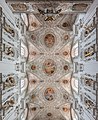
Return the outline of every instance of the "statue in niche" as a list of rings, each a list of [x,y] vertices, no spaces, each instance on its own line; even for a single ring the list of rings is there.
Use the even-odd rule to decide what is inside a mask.
[[[13,28],[9,25],[6,23],[5,24],[5,25],[4,27],[5,31],[9,33],[9,35],[10,33],[12,37],[15,37],[15,32]]]
[[[55,42],[55,37],[51,34],[47,34],[44,39],[44,42],[46,46],[50,48],[53,47],[53,46]]]
[[[34,55],[38,54],[34,51],[31,51],[30,55],[36,56]]]
[[[85,97],[84,100],[84,104],[86,105],[87,109],[92,109],[94,107],[94,103],[90,100]]]
[[[53,60],[49,59],[45,61],[43,65],[43,69],[44,71],[47,75],[51,75],[55,72],[56,66]]]
[[[11,5],[13,9],[13,10],[18,11],[26,11],[27,10],[27,6],[24,4],[16,3],[18,4],[11,4]]]
[[[9,108],[14,106],[15,102],[14,98],[10,98],[10,100],[6,101],[3,105],[2,107],[6,110],[10,109]]]
[[[15,79],[12,77],[8,77],[5,82],[4,86],[6,87],[10,87],[15,85]]]
[[[55,93],[53,89],[54,88],[47,88],[45,91],[44,95],[46,100],[51,101],[54,99],[54,95]]]
[[[15,53],[14,54],[14,49],[11,47],[6,47],[5,50],[5,54],[10,56],[13,57],[14,57]]]

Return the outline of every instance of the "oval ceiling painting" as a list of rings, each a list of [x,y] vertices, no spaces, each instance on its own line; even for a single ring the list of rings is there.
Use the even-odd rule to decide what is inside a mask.
[[[44,71],[47,75],[51,75],[55,72],[56,68],[56,66],[55,62],[51,59],[47,59],[44,63],[43,65],[43,69]]]
[[[49,88],[46,89],[44,93],[45,99],[49,101],[50,101],[54,100],[55,94],[55,93],[54,89],[49,87]]]
[[[54,43],[55,43],[55,39],[54,35],[50,34],[47,34],[44,39],[44,41],[45,45],[49,48],[53,47]]]

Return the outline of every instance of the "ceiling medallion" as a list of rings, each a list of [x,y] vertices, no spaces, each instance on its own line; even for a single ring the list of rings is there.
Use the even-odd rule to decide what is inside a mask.
[[[54,89],[49,87],[49,88],[46,89],[44,93],[45,99],[49,101],[50,101],[54,100],[55,94],[55,93]]]
[[[50,117],[52,116],[52,113],[47,113],[47,116]]]
[[[68,95],[64,94],[63,97],[65,100],[69,100],[69,99]]]
[[[37,23],[36,22],[32,22],[31,25],[33,27],[37,27]]]
[[[32,84],[35,84],[37,81],[34,79],[30,80],[31,85]]]
[[[66,52],[65,50],[63,53],[64,56],[67,56],[68,54],[67,50]]]
[[[68,80],[66,80],[66,79],[62,81],[64,84],[68,84],[69,83]]]
[[[17,3],[15,4],[11,4],[11,5],[13,9],[13,10],[18,11],[26,11],[27,10],[27,6],[24,4]]]
[[[55,62],[51,59],[47,59],[44,63],[43,65],[43,69],[44,71],[47,75],[51,75],[55,72],[56,68],[56,66]]]
[[[34,51],[33,51],[29,54],[35,56],[37,53]]]
[[[65,65],[64,68],[65,72],[66,71],[69,69],[68,65]]]
[[[64,38],[65,41],[69,39],[69,36],[67,35],[65,35]]]
[[[70,26],[70,23],[69,22],[65,22],[62,24],[63,25],[61,26],[65,28]]]
[[[32,107],[34,108],[31,108],[32,111],[36,111],[36,107]]]
[[[54,35],[50,34],[47,34],[44,39],[44,42],[46,46],[50,48],[53,47],[54,43],[55,43],[55,39]]]
[[[63,111],[65,112],[69,112],[70,110],[71,109],[67,107],[63,107]]]
[[[31,35],[31,40],[33,41],[37,40],[36,39],[35,35]]]
[[[36,66],[34,65],[32,65],[31,68],[32,70],[36,70]]]

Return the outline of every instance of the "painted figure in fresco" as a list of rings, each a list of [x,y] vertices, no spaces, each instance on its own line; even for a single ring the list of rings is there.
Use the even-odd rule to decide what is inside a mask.
[[[92,109],[94,107],[94,103],[90,100],[85,97],[84,100],[84,102],[87,107],[87,109]]]
[[[44,71],[47,75],[51,75],[55,72],[56,66],[53,60],[49,59],[45,61],[44,64]]]
[[[50,48],[53,47],[53,46],[55,42],[55,37],[51,34],[47,34],[44,39],[44,42],[46,46]]]
[[[53,89],[51,88],[47,88],[45,91],[44,95],[45,97],[48,101],[52,101],[54,99],[54,95],[55,93]]]

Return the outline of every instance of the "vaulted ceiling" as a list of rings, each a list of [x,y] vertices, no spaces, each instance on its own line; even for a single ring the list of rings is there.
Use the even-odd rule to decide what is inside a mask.
[[[27,105],[29,109],[27,120],[71,120],[74,113],[72,110],[73,95],[72,88],[74,82],[74,78],[72,78],[73,68],[72,60],[71,55],[71,47],[73,39],[73,25],[78,14],[81,13],[85,13],[89,7],[92,1],[90,0],[85,0],[85,2],[77,0],[63,0],[59,1],[59,0],[54,1],[54,0],[50,1],[42,0],[41,1],[37,0],[30,0],[26,1],[18,0],[7,0],[9,6],[14,13],[21,13],[21,15],[27,27],[27,31],[28,47],[29,54],[27,63],[28,85],[27,95],[29,95],[29,101]]]

